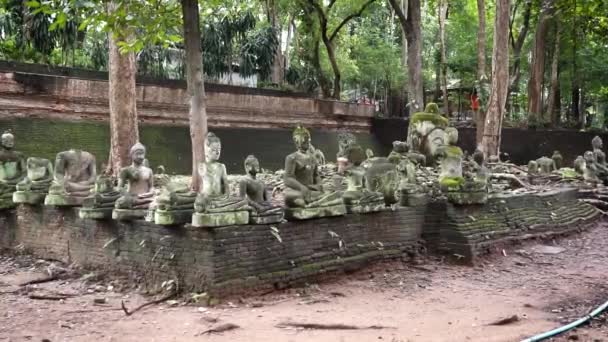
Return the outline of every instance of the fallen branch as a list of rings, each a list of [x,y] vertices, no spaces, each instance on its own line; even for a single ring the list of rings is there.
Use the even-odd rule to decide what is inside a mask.
[[[516,176],[512,174],[502,173],[492,173],[491,176],[492,179],[502,180],[506,180],[511,182],[511,184],[515,184],[525,188],[527,189],[531,189],[533,187],[529,184],[528,184],[520,179]]]
[[[501,319],[492,323],[488,324],[488,325],[499,326],[511,324],[519,321],[519,317],[517,315],[513,315],[513,316],[507,318]]]
[[[64,300],[70,297],[68,296],[56,294],[37,294],[33,293],[28,295],[28,298],[36,300]]]
[[[199,335],[215,333],[220,333],[240,328],[237,324],[227,323],[210,329],[200,333]]]
[[[24,286],[38,284],[49,282],[53,281],[58,279],[57,275],[50,275],[44,278],[35,279],[18,284],[18,286]]]
[[[277,327],[282,328],[300,328],[305,329],[328,330],[369,330],[392,329],[396,329],[393,327],[387,327],[374,325],[366,327],[361,327],[352,325],[338,324],[325,324],[307,323],[303,323],[285,322],[277,325]]]
[[[148,306],[155,305],[159,304],[168,300],[174,297],[177,293],[178,292],[174,290],[170,292],[170,293],[159,299],[147,302],[137,307],[131,311],[128,310],[125,305],[124,301],[121,301],[121,306],[123,311],[125,312],[126,316],[129,316],[142,309]]]

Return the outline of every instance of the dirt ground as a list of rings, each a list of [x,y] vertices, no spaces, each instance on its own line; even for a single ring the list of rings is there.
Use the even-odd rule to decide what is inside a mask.
[[[119,281],[98,280],[90,274],[78,278],[59,280],[35,285],[17,286],[23,282],[46,276],[42,271],[49,267],[49,262],[32,259],[26,256],[0,256],[0,341],[221,341],[242,342],[259,341],[294,342],[301,341],[330,342],[385,341],[389,342],[424,341],[478,341],[482,342],[516,341],[559,326],[584,315],[608,299],[608,224],[601,224],[592,230],[556,241],[532,242],[510,248],[477,267],[470,267],[446,264],[439,260],[426,260],[417,264],[397,262],[379,264],[329,283],[316,284],[259,297],[239,299],[210,308],[174,301],[146,308],[128,317],[120,308],[122,299],[130,309],[149,300],[122,286]],[[552,341],[608,341],[608,318],[604,316],[591,325]],[[358,330],[328,330],[293,328],[288,323],[349,325],[363,328]],[[219,333],[205,332],[225,324],[234,324],[239,328]],[[68,297],[64,300],[45,300],[29,298],[48,294]],[[491,324],[515,315],[517,320],[500,326]]]

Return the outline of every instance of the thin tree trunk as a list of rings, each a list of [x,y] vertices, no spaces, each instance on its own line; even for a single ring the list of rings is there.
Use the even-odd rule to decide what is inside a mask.
[[[110,34],[109,45],[109,97],[111,146],[109,158],[106,171],[116,177],[122,168],[130,164],[129,149],[139,140],[138,123],[136,103],[136,64],[134,52],[122,53],[119,50],[118,42],[127,41],[127,37],[116,34]],[[109,9],[112,11],[116,9],[116,3],[110,3]]]
[[[544,78],[545,60],[545,43],[549,26],[549,21],[552,14],[553,0],[544,0],[542,4],[542,8],[537,27],[534,42],[534,46],[531,65],[530,66],[530,76],[528,84],[528,110],[529,120],[538,124],[541,123],[543,116],[542,112],[543,108],[542,97],[542,83]]]
[[[281,48],[281,32],[282,30],[280,26],[277,19],[277,15],[276,0],[267,0],[268,12],[268,19],[270,24],[273,29],[277,39],[279,43],[275,51],[274,57],[271,70],[271,82],[275,84],[281,84],[283,81],[283,56]]]
[[[190,97],[190,107],[189,111],[190,131],[192,150],[192,177],[191,190],[198,191],[201,187],[201,180],[198,174],[198,165],[205,160],[204,141],[207,131],[207,122],[205,100],[205,95],[202,69],[203,65],[200,28],[199,23],[199,9],[197,0],[181,0],[183,20],[184,38],[186,57],[187,81],[188,93]]]
[[[294,20],[293,15],[290,14],[288,22],[288,30],[286,40],[285,57],[283,69],[283,76],[289,68],[290,66],[290,57],[291,43],[294,37],[295,28],[295,24],[293,22]]]
[[[485,75],[486,65],[486,29],[485,6],[485,0],[477,0],[478,15],[479,25],[477,35],[477,58],[478,62],[477,75],[478,80]]]
[[[577,18],[576,14],[577,2],[578,1],[574,0],[573,12],[572,16],[573,20],[572,31],[572,42],[573,46],[572,53],[572,94],[571,115],[571,119],[576,122],[580,122],[580,116],[581,114],[579,110],[580,95],[578,71],[577,66],[577,42],[578,38],[577,33]]]
[[[532,5],[533,1],[526,0],[523,16],[523,22],[516,39],[513,35],[513,22],[515,18],[519,1],[515,4],[510,23],[510,37],[513,54],[513,62],[510,74],[510,90],[507,96],[507,103],[511,93],[519,93],[520,80],[521,76],[521,54],[529,29]]]
[[[561,35],[560,30],[559,17],[556,17],[555,22],[555,38],[552,61],[551,68],[551,90],[548,99],[547,111],[550,117],[552,127],[558,127],[560,123],[560,119],[559,104],[560,100],[559,95],[559,68],[560,46]]]
[[[490,97],[487,110],[481,147],[482,151],[486,157],[495,156],[499,156],[501,137],[502,122],[505,111],[505,107],[509,83],[509,16],[510,0],[496,0],[496,10],[493,43],[494,41],[492,63],[492,83]]]
[[[450,114],[447,86],[447,58],[446,54],[445,33],[445,28],[447,16],[448,6],[447,0],[439,0],[438,10],[439,12],[439,22],[440,44],[441,50],[440,54],[441,76],[442,89],[443,97],[443,102],[444,112],[448,118]]]

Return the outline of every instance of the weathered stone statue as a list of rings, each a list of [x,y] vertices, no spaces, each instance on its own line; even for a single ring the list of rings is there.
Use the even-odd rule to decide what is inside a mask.
[[[174,181],[170,181],[162,188],[160,193],[149,206],[149,212],[145,219],[159,225],[169,225],[167,226],[182,224],[191,222],[194,209],[194,204],[197,197],[197,193],[190,190],[189,185]]]
[[[71,150],[58,153],[55,161],[54,174],[54,180],[45,199],[45,205],[60,206],[80,206],[86,197],[90,195],[96,179],[96,161],[94,156],[90,153],[84,150]]]
[[[536,160],[538,167],[538,168],[541,174],[546,175],[550,174],[557,169],[555,162],[552,158],[544,157],[542,157]]]
[[[424,191],[424,188],[417,183],[416,170],[416,165],[408,158],[403,158],[397,166],[397,170],[400,175],[399,190],[399,204],[402,206],[417,206],[426,203],[426,195]]]
[[[7,131],[1,135],[0,160],[0,209],[10,208],[14,206],[13,200],[13,193],[16,189],[16,185],[23,180],[26,175],[26,161],[23,154],[14,150],[14,138],[13,134]]]
[[[440,157],[440,170],[439,181],[441,189],[446,195],[449,201],[456,204],[470,204],[485,203],[487,200],[487,177],[477,177],[477,172],[473,171],[475,164],[467,164],[467,172],[463,174],[463,152],[459,147],[455,146],[458,140],[458,130],[452,127],[448,127],[445,132],[448,145],[441,148],[438,153]],[[483,164],[483,159],[478,161]]]
[[[349,165],[344,171],[347,182],[347,188],[343,195],[343,199],[348,213],[357,213],[359,214],[382,211],[385,207],[384,198],[382,193],[378,192],[369,191],[366,186],[367,179],[365,175],[366,171],[361,165],[366,158],[364,150],[359,145],[351,145],[345,152]]]
[[[345,169],[348,165],[348,159],[347,152],[348,148],[356,144],[356,137],[351,133],[347,132],[343,132],[338,135],[338,147],[339,149],[337,155],[338,174],[342,174]]]
[[[448,125],[448,119],[440,115],[437,104],[433,103],[429,103],[424,112],[416,113],[411,117],[408,130],[408,143],[411,151],[425,155],[427,163],[433,165],[438,159],[437,155],[440,148],[446,144],[446,134],[445,130]]]
[[[194,206],[195,212],[192,218],[192,225],[196,227],[212,227],[247,224],[249,221],[249,208],[247,198],[234,197],[230,197],[228,178],[225,165],[219,162],[221,151],[221,141],[214,133],[209,132],[205,140],[206,154],[205,153],[206,161],[200,164],[198,169],[202,182],[203,186],[196,199]]]
[[[13,193],[13,203],[36,204],[43,203],[50,186],[53,179],[53,167],[51,162],[47,159],[32,157],[28,158],[26,163],[27,171],[27,176],[15,186],[17,191]]]
[[[145,146],[138,142],[130,149],[131,165],[123,168],[120,171],[118,181],[118,187],[123,193],[121,197],[117,199],[112,217],[117,220],[131,220],[144,218],[153,199],[154,193],[154,181],[153,172],[148,166],[144,164],[146,151]]]
[[[121,196],[121,193],[115,189],[115,182],[111,175],[107,173],[105,166],[102,163],[102,173],[98,175],[92,193],[84,199],[82,206],[79,210],[79,217],[82,219],[93,219],[97,220],[108,219],[112,217],[112,212],[114,208],[116,200]]]
[[[574,161],[573,166],[574,170],[579,174],[582,175],[584,172],[585,165],[585,161],[584,157],[579,155]]]
[[[594,152],[590,151],[586,151],[583,158],[585,162],[583,168],[583,177],[586,182],[594,184],[601,183],[601,179],[598,176],[598,172],[596,158]]]
[[[554,164],[557,170],[561,169],[564,165],[563,164],[563,157],[559,151],[557,150],[555,150],[551,158],[554,162]]]
[[[260,165],[258,160],[254,155],[250,155],[245,159],[244,164],[246,175],[240,182],[240,197],[248,199],[248,204],[251,208],[249,219],[250,223],[255,224],[268,224],[282,221],[284,215],[282,207],[278,206],[272,204],[270,191],[264,183],[256,178],[260,170]]]
[[[343,203],[343,199],[338,192],[324,192],[321,183],[321,179],[319,173],[317,160],[308,152],[311,138],[309,131],[302,127],[297,127],[293,133],[293,139],[298,151],[287,156],[285,162],[285,171],[284,176],[285,188],[284,195],[286,207],[285,215],[288,220],[299,220],[330,216],[340,216],[346,214],[346,209]]]
[[[315,159],[317,162],[319,166],[327,164],[326,163],[326,159],[324,153],[319,149],[317,149],[311,144],[308,151]]]
[[[595,136],[592,140],[592,143],[594,160],[596,176],[606,184],[608,184],[608,166],[606,163],[606,155],[603,151],[603,141],[599,136]],[[589,163],[585,158],[586,164],[590,164]]]

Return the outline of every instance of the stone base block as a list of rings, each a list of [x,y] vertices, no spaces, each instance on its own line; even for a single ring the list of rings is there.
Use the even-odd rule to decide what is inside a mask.
[[[264,215],[260,216],[253,213],[249,213],[249,223],[252,224],[261,225],[277,223],[282,222],[284,215],[282,211],[281,213],[279,213],[268,215]]]
[[[7,209],[11,209],[15,207],[16,206],[14,202],[13,202],[11,198],[4,198],[0,199],[0,210]]]
[[[420,206],[426,205],[428,201],[426,194],[422,193],[402,193],[401,196],[400,201],[400,205],[405,207]]]
[[[12,202],[19,204],[28,204],[32,205],[44,203],[45,198],[47,193],[42,193],[27,191],[16,191],[13,194]]]
[[[68,196],[62,195],[48,194],[45,199],[44,204],[48,206],[80,206],[83,204],[85,197],[78,197]]]
[[[168,210],[170,211],[156,209],[154,212],[154,223],[158,225],[162,225],[166,226],[186,224],[186,223],[190,223],[192,219],[193,209],[183,210]]]
[[[229,212],[207,213],[194,213],[192,216],[192,226],[197,227],[216,227],[238,225],[245,225],[249,223],[249,211],[244,210],[240,211]]]
[[[368,203],[364,203],[345,205],[347,213],[352,214],[364,214],[378,212],[386,209],[386,206],[383,200],[380,202]]]
[[[82,220],[83,219],[104,220],[112,218],[112,214],[113,208],[80,208],[79,211],[79,216]]]
[[[461,205],[483,204],[487,202],[488,198],[488,193],[485,191],[481,192],[446,192],[447,200],[454,204]]]
[[[345,205],[341,204],[339,205],[310,208],[285,208],[285,218],[290,221],[295,220],[305,220],[309,219],[327,217],[342,216],[346,214],[346,209]]]
[[[140,220],[145,218],[148,212],[148,209],[114,209],[112,212],[112,219],[120,221],[127,221]]]

